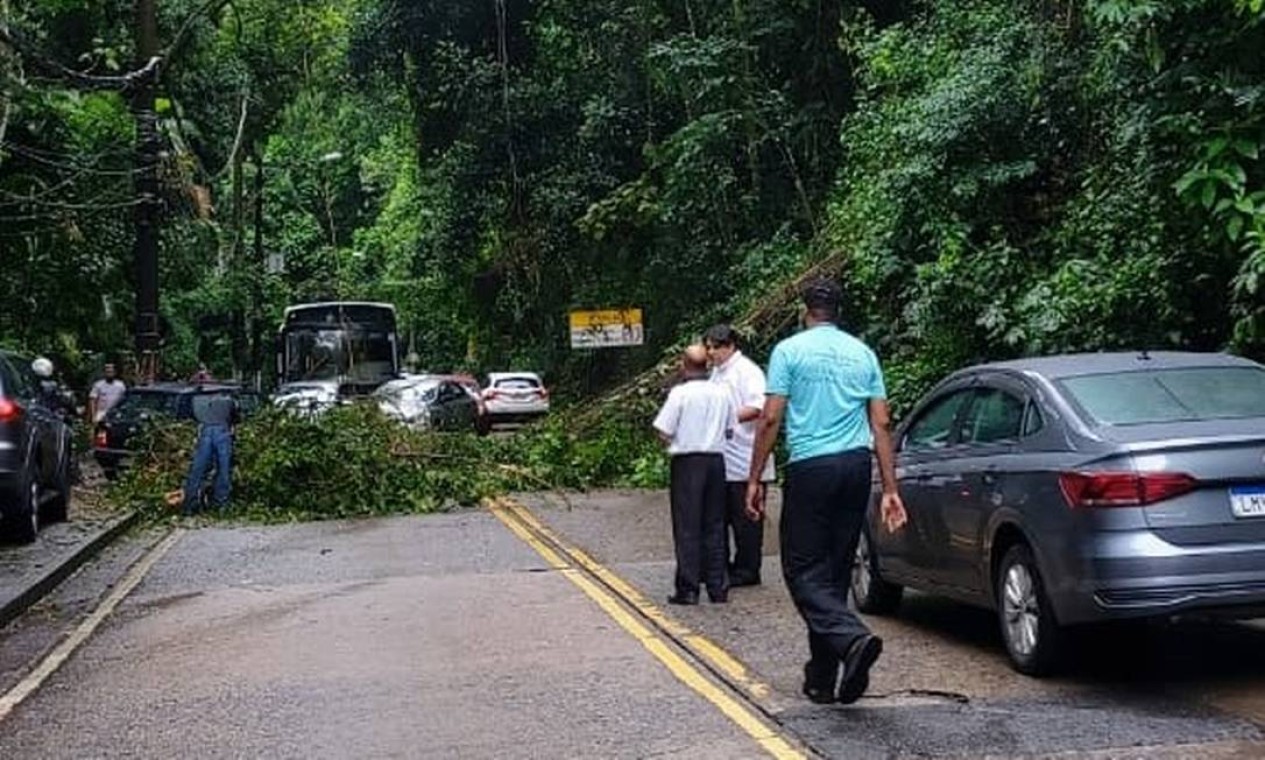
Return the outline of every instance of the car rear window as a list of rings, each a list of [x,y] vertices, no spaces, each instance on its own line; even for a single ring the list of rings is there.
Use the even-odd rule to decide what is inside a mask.
[[[1120,425],[1235,418],[1265,417],[1265,370],[1249,367],[1207,367],[1121,372],[1066,378],[1059,384],[1096,424]]]
[[[533,390],[539,388],[539,382],[532,378],[521,377],[523,378],[510,378],[497,380],[494,386],[498,389],[515,390]]]
[[[166,393],[139,391],[128,391],[117,407],[121,411],[131,412],[146,411],[175,415],[178,409],[179,395],[172,393]]]

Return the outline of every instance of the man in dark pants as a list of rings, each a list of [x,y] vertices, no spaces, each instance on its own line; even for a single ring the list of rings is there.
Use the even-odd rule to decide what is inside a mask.
[[[213,461],[215,466],[215,476],[212,491],[211,503],[218,509],[223,509],[230,499],[233,446],[232,428],[237,419],[238,412],[235,400],[227,393],[197,394],[192,400],[194,418],[200,423],[197,442],[184,488],[183,511],[185,515],[195,515],[202,510],[201,492],[203,479]]]
[[[878,361],[870,347],[835,326],[841,294],[837,284],[823,280],[811,283],[802,291],[805,330],[775,346],[769,365],[768,394],[748,476],[747,509],[753,517],[763,516],[760,475],[785,418],[789,451],[780,528],[782,570],[794,603],[808,627],[810,658],[805,667],[804,694],[817,703],[854,703],[869,686],[869,670],[882,652],[882,643],[847,606],[848,578],[871,492],[871,449],[877,457],[882,485],[881,516],[888,531],[902,528],[907,516],[897,489],[884,381]]]
[[[705,584],[712,603],[728,602],[728,584],[726,573],[724,498],[725,477],[723,455],[725,442],[736,415],[725,388],[708,382],[706,350],[700,344],[686,348],[682,361],[682,381],[671,390],[653,425],[668,447],[671,458],[670,496],[676,564],[675,591],[667,600],[672,604],[692,605],[698,603],[700,582]]]
[[[765,402],[766,382],[763,370],[737,348],[735,331],[728,325],[720,324],[709,328],[704,336],[704,343],[712,366],[711,381],[727,388],[737,412],[736,423],[725,447],[726,511],[727,537],[732,534],[734,552],[729,567],[729,587],[760,585],[761,579],[762,552],[764,529],[764,520],[752,520],[746,513],[746,484],[758,422]],[[774,462],[769,457],[761,481],[766,484],[775,478]]]

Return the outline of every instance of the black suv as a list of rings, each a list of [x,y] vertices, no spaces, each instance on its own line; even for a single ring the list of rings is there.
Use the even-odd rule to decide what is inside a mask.
[[[10,352],[0,350],[0,526],[11,539],[24,543],[34,542],[41,523],[66,520],[70,495],[71,431],[42,395],[37,379],[30,369],[30,360]]]
[[[128,447],[129,441],[148,423],[159,420],[193,420],[193,400],[196,396],[228,393],[236,400],[242,417],[248,416],[259,408],[260,401],[258,395],[235,384],[221,383],[158,383],[128,388],[123,397],[94,428],[94,456],[108,479],[115,479],[131,452]]]

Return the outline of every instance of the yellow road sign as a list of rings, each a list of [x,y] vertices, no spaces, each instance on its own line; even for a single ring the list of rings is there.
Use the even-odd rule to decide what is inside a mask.
[[[625,309],[581,310],[570,312],[569,317],[572,348],[592,348],[634,346],[644,344],[644,331],[642,319],[642,310],[637,308]]]

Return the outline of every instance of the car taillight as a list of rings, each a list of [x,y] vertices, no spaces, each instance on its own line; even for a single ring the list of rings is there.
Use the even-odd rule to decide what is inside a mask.
[[[484,392],[484,398],[491,400],[496,398],[498,394],[496,390],[489,389]]]
[[[21,407],[11,400],[7,398],[0,397],[0,422],[9,422],[18,419],[22,413]]]
[[[1082,472],[1066,472],[1060,474],[1060,486],[1069,506],[1075,508],[1143,506],[1179,496],[1193,490],[1198,484],[1192,476],[1182,473]]]
[[[100,429],[95,432],[94,439],[94,447],[99,448],[108,448],[108,435],[106,429]]]

